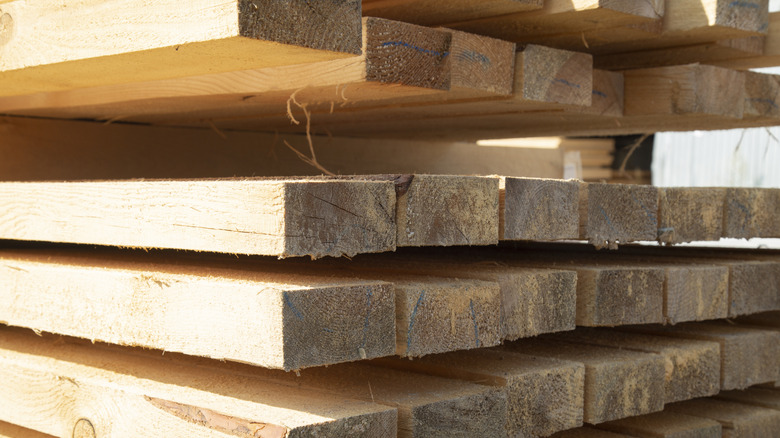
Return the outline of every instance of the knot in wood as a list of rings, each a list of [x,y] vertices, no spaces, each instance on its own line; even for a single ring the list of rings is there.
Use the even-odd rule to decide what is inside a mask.
[[[0,9],[0,46],[7,44],[11,39],[13,31],[14,23],[12,16],[8,13],[4,13]]]
[[[89,420],[82,418],[77,421],[74,427],[73,431],[72,438],[96,438],[96,433],[94,428],[92,424]]]

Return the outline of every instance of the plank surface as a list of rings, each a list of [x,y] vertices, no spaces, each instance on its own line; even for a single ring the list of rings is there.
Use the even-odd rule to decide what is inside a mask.
[[[549,438],[633,438],[628,435],[614,433],[588,426],[582,427],[561,432],[554,434]]]
[[[687,339],[675,339],[659,336],[654,336],[600,329],[589,329],[582,327],[575,331],[558,334],[557,338],[575,342],[605,346],[658,354],[664,358],[666,370],[665,381],[665,404],[718,394],[720,387],[720,346],[716,342]]]
[[[629,434],[636,437],[657,438],[721,438],[722,428],[720,423],[709,419],[664,411],[600,424],[598,427],[605,430]]]
[[[743,389],[756,384],[772,382],[778,379],[778,375],[780,355],[777,350],[780,338],[780,332],[768,330],[750,329],[742,327],[709,323],[685,323],[670,327],[651,327],[633,326],[633,330],[659,335],[697,339],[718,342],[720,346],[721,356],[721,390]]]
[[[277,2],[237,0],[231,1],[197,0],[182,8],[180,3],[168,0],[151,4],[138,0],[113,0],[109,2],[87,1],[61,7],[37,2],[5,1],[0,9],[3,25],[0,40],[0,78],[6,86],[1,94],[9,95],[137,81],[172,78],[198,74],[301,63],[339,58],[360,52],[360,1],[344,0],[313,5],[300,1]]]
[[[370,363],[380,366],[412,371],[425,374],[470,381],[499,388],[506,393],[508,413],[505,431],[508,436],[546,436],[553,433],[582,425],[584,374],[583,364],[530,356],[504,351],[500,352],[485,349],[466,352],[458,352],[428,356],[413,361],[392,359],[375,360]]]
[[[647,186],[590,183],[581,185],[580,196],[580,238],[587,240],[598,248],[604,247],[617,248],[618,243],[622,244],[639,240],[655,240],[658,226],[658,189]]]
[[[558,240],[575,239],[579,237],[579,183],[572,181],[520,178],[504,178],[503,201],[500,218],[501,222],[500,235],[502,240]]]
[[[745,390],[725,391],[718,394],[716,398],[729,401],[738,402],[744,404],[759,406],[780,411],[780,391],[775,389],[758,387],[753,387]]]
[[[2,420],[56,436],[71,436],[75,428],[94,436],[118,437],[131,436],[156,436],[233,437],[236,429],[260,433],[265,437],[304,436],[392,436],[396,434],[397,414],[393,408],[269,382],[255,377],[191,365],[187,360],[154,358],[126,350],[117,350],[55,337],[40,337],[30,332],[4,328],[0,335],[0,372],[5,383],[0,394]]]
[[[721,423],[723,438],[766,437],[773,436],[780,427],[780,412],[760,407],[712,399],[700,399],[670,405],[666,408],[671,411],[711,419]]]
[[[724,211],[723,207],[726,195],[726,189],[708,188],[659,188],[658,240],[662,243],[669,244],[697,241],[719,240],[723,233],[723,219]]]
[[[328,180],[177,180],[44,183],[4,183],[0,189],[0,204],[5,212],[0,218],[0,236],[8,239],[37,240],[139,247],[160,247],[233,253],[274,255],[283,257],[308,255],[313,257],[351,255],[368,251],[377,252],[393,250],[395,246],[395,221],[392,213],[395,205],[395,191],[391,182]],[[128,217],[128,211],[143,212]]]
[[[557,341],[550,336],[546,337],[509,343],[500,348],[528,355],[538,356],[583,363],[585,367],[585,375],[584,422],[593,424],[663,410],[664,400],[664,370],[663,359],[658,355],[625,350]]]
[[[63,251],[19,250],[0,253],[2,301],[15,304],[0,309],[0,320],[7,324],[123,345],[137,346],[249,363],[261,366],[288,370],[389,355],[395,352],[395,295],[391,284],[378,281],[333,278],[323,275],[285,272],[272,266],[253,263],[242,264],[201,258],[179,259],[148,255],[142,257],[111,251]],[[90,318],[72,318],[86,311]],[[473,335],[473,322],[469,316],[468,325]]]
[[[51,435],[44,434],[37,431],[17,426],[13,424],[5,422],[0,422],[0,437],[5,438],[52,438]]]
[[[541,9],[543,0],[491,0],[479,2],[479,7],[475,7],[474,3],[469,0],[449,0],[445,1],[437,0],[364,0],[362,6],[364,15],[388,18],[401,21],[431,26],[444,24],[518,12]]]
[[[780,221],[775,213],[780,206],[780,189],[740,188],[728,188],[724,213],[723,237],[741,238],[762,237],[780,237]]]

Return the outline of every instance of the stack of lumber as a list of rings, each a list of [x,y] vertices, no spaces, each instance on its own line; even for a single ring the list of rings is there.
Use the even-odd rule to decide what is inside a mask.
[[[612,140],[564,140],[555,150],[475,145],[474,140],[503,136],[616,134],[777,124],[778,77],[740,70],[774,63],[778,16],[768,13],[767,0],[644,0],[337,0],[61,1],[0,0],[0,438],[172,436],[213,437],[774,437],[780,428],[780,255],[775,251],[682,248],[674,244],[730,238],[780,237],[780,188],[659,188],[647,185],[601,183]],[[571,153],[577,153],[581,179],[562,179]]]

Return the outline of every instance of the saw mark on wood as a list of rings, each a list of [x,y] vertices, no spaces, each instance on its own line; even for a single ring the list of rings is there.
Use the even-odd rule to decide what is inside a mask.
[[[416,316],[419,308],[424,298],[425,294],[425,290],[423,290],[418,298],[416,303],[410,316],[409,326],[407,333],[407,353],[410,349],[411,345],[411,334],[413,329]]]

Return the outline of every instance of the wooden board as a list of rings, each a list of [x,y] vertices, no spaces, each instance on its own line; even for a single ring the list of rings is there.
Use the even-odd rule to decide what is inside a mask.
[[[763,53],[756,56],[732,60],[713,62],[713,64],[731,68],[744,70],[748,69],[770,67],[780,65],[780,11],[769,12],[769,17],[768,30],[765,39]]]
[[[8,239],[53,241],[136,247],[160,247],[232,253],[273,255],[284,257],[309,255],[313,257],[351,255],[362,253],[394,250],[396,225],[392,212],[395,207],[395,189],[390,181],[286,180],[235,179],[231,180],[179,180],[40,183],[3,183],[0,189],[0,205],[5,212],[0,219],[0,237]]]
[[[666,408],[671,411],[711,419],[717,421],[722,425],[724,438],[760,437],[773,436],[777,430],[780,430],[780,412],[760,407],[712,399],[699,399],[670,405]]]
[[[51,435],[45,434],[29,429],[17,426],[13,424],[5,422],[0,422],[0,437],[3,438],[55,438]]]
[[[765,330],[751,329],[729,325],[723,325],[712,323],[685,323],[670,327],[648,327],[636,326],[631,329],[652,334],[712,341],[720,343],[721,351],[721,390],[743,389],[753,385],[775,381],[778,377],[780,355],[778,348],[780,337],[780,332]]]
[[[744,390],[724,391],[717,395],[717,399],[725,400],[777,410],[780,410],[780,391],[775,389],[759,387],[754,387]]]
[[[208,73],[311,62],[339,58],[360,52],[360,1],[348,0],[312,5],[305,1],[270,2],[197,0],[182,8],[179,2],[168,0],[151,5],[139,0],[114,0],[109,3],[97,1],[83,1],[76,4],[57,6],[41,3],[29,4],[23,1],[4,1],[0,12],[3,26],[0,38],[0,79],[5,85],[1,94],[11,95],[157,79],[162,79]]]
[[[780,285],[780,262],[766,261],[744,261],[728,263],[730,270],[730,289],[729,312],[730,317],[745,315],[772,310],[780,308],[780,296],[778,292]]]
[[[584,363],[585,367],[585,375],[584,422],[593,424],[663,410],[664,400],[664,370],[663,359],[659,355],[559,341],[549,335],[542,338],[531,339],[505,344],[501,349],[530,355]]]
[[[583,427],[561,432],[550,436],[550,438],[633,438],[627,435],[618,434],[588,426]]]
[[[471,20],[498,15],[535,10],[542,8],[543,0],[492,0],[480,2],[477,8],[471,0],[425,0],[421,1],[407,0],[363,0],[362,7],[364,15],[388,18],[401,21],[431,26],[461,21]]]
[[[559,334],[557,338],[573,342],[605,346],[658,354],[662,356],[666,365],[665,386],[665,403],[669,403],[718,394],[720,387],[720,346],[716,342],[687,339],[678,339],[601,329],[589,329],[582,327],[575,331]]]
[[[775,213],[780,206],[780,189],[740,188],[728,188],[726,198],[726,203],[724,207],[723,237],[741,238],[762,237],[780,237],[780,221]]]
[[[632,185],[590,183],[581,185],[580,196],[580,238],[588,241],[598,248],[607,247],[614,249],[617,245],[640,240],[655,240],[658,226],[658,191],[655,187]]]
[[[0,308],[0,322],[39,330],[107,342],[244,362],[266,367],[289,370],[390,355],[395,352],[395,297],[393,285],[378,281],[333,278],[323,275],[286,272],[268,265],[204,258],[168,258],[164,256],[129,254],[115,251],[79,250],[69,251],[20,250],[0,252],[2,301],[15,304]],[[469,317],[469,329],[474,326]]]
[[[664,411],[600,424],[598,427],[605,430],[629,434],[634,437],[657,438],[721,438],[722,430],[721,424],[710,419]]]
[[[465,381],[445,378],[373,366],[362,363],[344,364],[337,366],[312,368],[300,371],[300,375],[231,363],[217,365],[233,371],[269,381],[307,390],[327,392],[336,396],[384,405],[398,410],[398,437],[468,437],[484,434],[488,436],[499,436],[504,432],[507,416],[507,395],[498,389]],[[218,366],[214,364],[203,364],[207,366]]]
[[[39,337],[31,332],[4,328],[0,333],[0,371],[4,382],[0,397],[2,420],[55,436],[81,436],[121,437],[158,435],[202,437],[234,437],[234,429],[260,432],[267,438],[300,435],[359,436],[387,437],[397,434],[397,409],[270,382],[250,375],[192,365],[186,360],[169,356],[164,360],[126,350],[107,349],[94,345],[49,336]]]
[[[508,436],[546,436],[553,433],[582,425],[584,380],[585,371],[583,364],[530,356],[503,351],[499,352],[487,349],[459,352],[428,356],[414,360],[383,359],[369,362],[376,365],[444,377],[470,381],[499,388],[506,393],[508,413],[505,430]]]
[[[671,244],[698,241],[719,240],[723,233],[723,207],[726,195],[726,189],[710,188],[659,188],[658,241],[664,244]]]
[[[575,239],[579,237],[579,183],[575,181],[521,178],[505,178],[500,215],[500,239],[505,240],[560,240]]]

